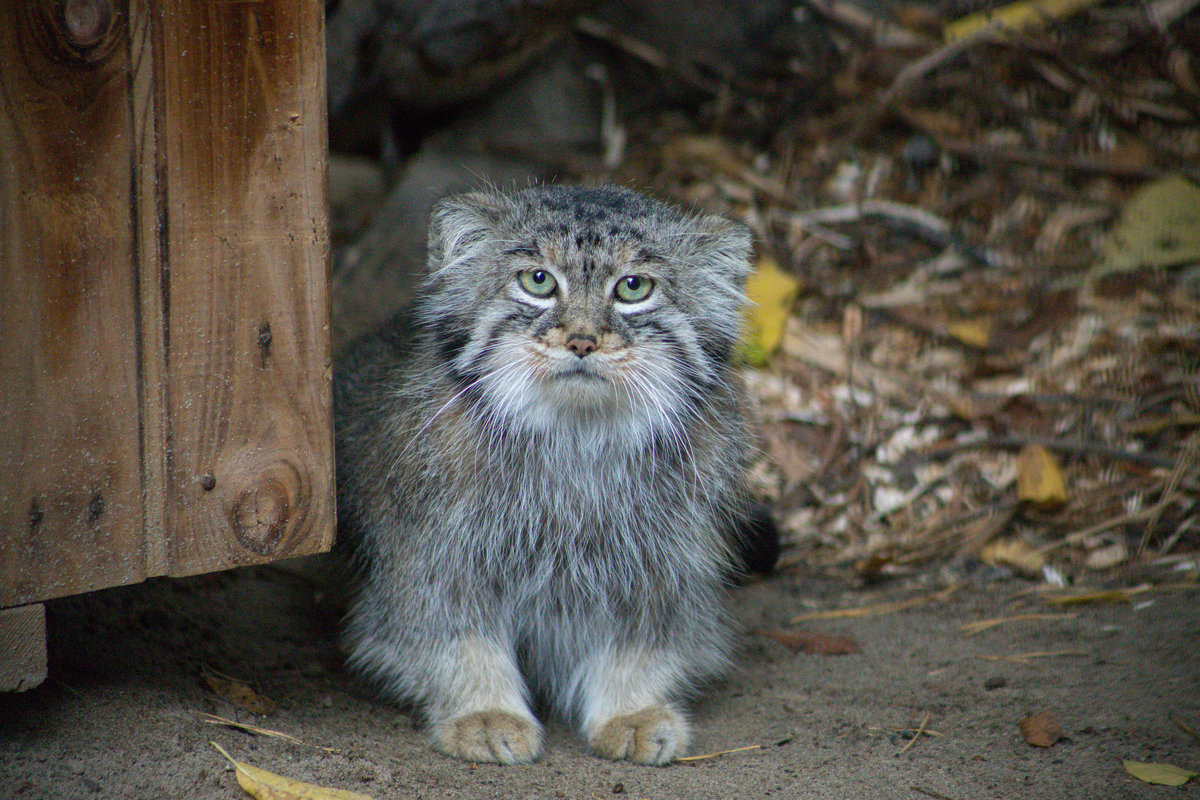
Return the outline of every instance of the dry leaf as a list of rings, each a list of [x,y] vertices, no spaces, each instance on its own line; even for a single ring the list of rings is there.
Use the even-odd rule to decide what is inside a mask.
[[[796,277],[781,270],[774,259],[765,256],[759,259],[754,272],[747,281],[746,293],[751,303],[747,315],[743,338],[744,357],[748,363],[754,366],[763,366],[778,347],[782,339],[792,303],[800,287],[800,282]]]
[[[1151,267],[1176,266],[1200,260],[1200,187],[1181,176],[1170,176],[1144,186],[1127,202],[1106,243],[1104,257],[1094,270],[1099,276]]]
[[[869,581],[877,579],[882,573],[883,569],[895,563],[893,555],[889,553],[875,553],[855,562],[853,566],[856,573],[861,577]]]
[[[322,787],[282,777],[248,764],[234,760],[222,747],[214,742],[210,742],[234,767],[237,780],[242,789],[257,800],[374,800],[370,796],[350,791]]]
[[[986,349],[991,345],[995,327],[992,320],[985,317],[975,319],[963,320],[946,324],[946,331],[950,336],[969,346],[981,349]]]
[[[1110,568],[1126,561],[1128,557],[1128,551],[1126,545],[1119,541],[1109,545],[1094,550],[1085,557],[1085,565],[1091,570],[1102,570]]]
[[[1066,502],[1067,496],[1063,474],[1055,458],[1044,446],[1033,444],[1024,447],[1017,456],[1017,468],[1018,498],[1041,508],[1051,508],[1059,506]]]
[[[1146,783],[1171,786],[1182,786],[1193,777],[1197,777],[1200,773],[1188,770],[1169,764],[1140,762],[1128,760],[1123,760],[1123,765],[1127,772],[1136,778]]]
[[[1062,738],[1064,734],[1061,726],[1050,712],[1042,712],[1042,713],[1023,719],[1018,723],[1024,740],[1030,745],[1040,747],[1050,747]]]
[[[992,8],[963,17],[947,25],[942,33],[946,42],[959,41],[993,23],[1009,29],[1031,28],[1045,25],[1046,21],[1067,17],[1095,3],[1099,0],[1017,0],[1019,1],[997,8]]]
[[[862,650],[857,642],[848,637],[834,636],[811,632],[795,631],[781,629],[755,630],[756,634],[773,639],[788,648],[794,653],[804,652],[809,654],[830,656],[857,653]]]
[[[985,546],[980,553],[980,560],[994,566],[1007,566],[1026,576],[1038,576],[1047,562],[1046,556],[1031,547],[1019,538],[1009,538],[994,541]]]
[[[256,692],[245,683],[237,679],[211,670],[206,668],[202,676],[205,682],[213,692],[229,702],[251,713],[262,716],[273,714],[277,708],[275,702]]]

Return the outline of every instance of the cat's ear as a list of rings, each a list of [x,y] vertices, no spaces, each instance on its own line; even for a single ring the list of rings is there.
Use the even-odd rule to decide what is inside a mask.
[[[740,287],[751,271],[752,236],[749,226],[720,216],[712,215],[701,217],[694,222],[698,235],[692,239],[702,261]]]
[[[435,276],[470,260],[490,238],[501,216],[507,209],[509,202],[501,193],[481,191],[454,196],[439,201],[433,208],[428,236],[428,267],[430,276]]]

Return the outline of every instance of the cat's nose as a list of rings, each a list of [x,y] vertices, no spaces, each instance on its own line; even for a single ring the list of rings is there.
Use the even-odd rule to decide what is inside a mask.
[[[578,334],[572,334],[568,338],[565,347],[581,359],[599,348],[596,340],[593,336]]]

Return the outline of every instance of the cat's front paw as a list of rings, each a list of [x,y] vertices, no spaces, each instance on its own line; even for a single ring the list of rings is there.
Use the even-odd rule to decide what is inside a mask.
[[[502,710],[488,710],[468,714],[433,724],[431,732],[435,748],[449,755],[475,762],[498,762],[504,764],[529,763],[541,753],[541,728],[535,721]]]
[[[687,721],[681,713],[666,705],[654,705],[634,713],[615,717],[600,726],[588,742],[598,755],[616,760],[625,759],[636,763],[652,765],[664,765],[686,752],[690,738],[690,729]]]

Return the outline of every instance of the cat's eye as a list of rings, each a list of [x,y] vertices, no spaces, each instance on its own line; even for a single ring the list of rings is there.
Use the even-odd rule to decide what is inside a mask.
[[[626,303],[635,303],[645,300],[651,293],[654,287],[654,281],[648,277],[637,275],[629,275],[620,279],[616,285],[614,292],[616,299]]]
[[[524,290],[535,297],[542,298],[548,297],[554,293],[557,286],[557,282],[553,275],[545,270],[536,269],[524,270],[518,274],[518,281]]]

